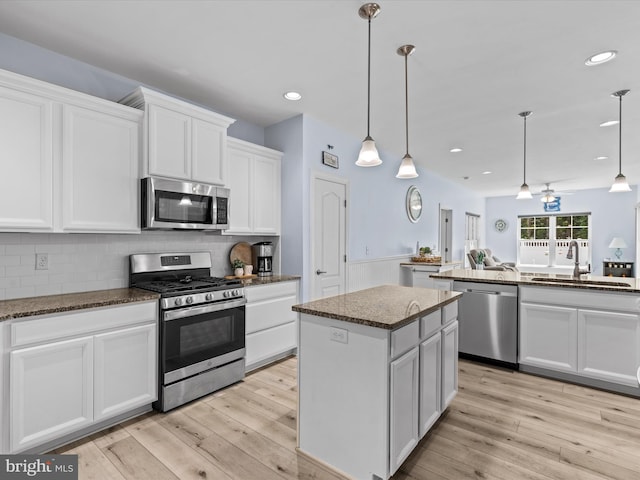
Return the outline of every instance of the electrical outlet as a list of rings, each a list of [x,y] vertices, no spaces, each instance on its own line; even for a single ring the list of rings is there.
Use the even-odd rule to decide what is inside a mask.
[[[37,253],[36,256],[36,260],[35,269],[38,270],[48,270],[48,254],[46,253]]]
[[[348,343],[348,331],[349,330],[332,327],[330,329],[330,340],[333,341],[346,344]]]

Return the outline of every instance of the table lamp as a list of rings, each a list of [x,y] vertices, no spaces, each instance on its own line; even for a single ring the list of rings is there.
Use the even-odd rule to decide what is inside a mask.
[[[627,248],[627,245],[623,238],[618,237],[614,237],[609,245],[609,248],[616,248],[615,255],[619,261],[622,255],[622,250],[620,249]]]

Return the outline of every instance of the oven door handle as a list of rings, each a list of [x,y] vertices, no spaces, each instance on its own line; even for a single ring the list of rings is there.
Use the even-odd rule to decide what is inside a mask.
[[[242,298],[231,301],[227,301],[209,305],[178,309],[165,312],[163,315],[163,320],[167,321],[214,312],[242,306],[246,304],[246,298]]]

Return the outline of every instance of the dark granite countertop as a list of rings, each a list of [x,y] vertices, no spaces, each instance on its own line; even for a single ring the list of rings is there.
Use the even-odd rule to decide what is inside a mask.
[[[417,288],[392,285],[384,285],[350,293],[326,298],[291,307],[297,312],[385,329],[395,329],[407,324],[416,319],[457,300],[462,294],[458,292],[443,291],[424,288]]]
[[[571,274],[536,273],[488,270],[456,269],[430,275],[431,278],[447,279],[480,283],[508,284],[526,286],[536,286],[566,288],[576,288],[594,290],[622,292],[640,293],[640,279],[623,277],[609,277],[586,274],[581,275],[580,280],[574,280]]]
[[[261,277],[256,277],[248,279],[240,279],[245,287],[257,286],[289,281],[293,281],[300,280],[301,276],[295,275],[271,275],[273,276]]]
[[[115,289],[55,295],[23,298],[0,301],[0,321],[17,318],[55,313],[137,302],[156,300],[160,297],[159,294],[134,288]]]

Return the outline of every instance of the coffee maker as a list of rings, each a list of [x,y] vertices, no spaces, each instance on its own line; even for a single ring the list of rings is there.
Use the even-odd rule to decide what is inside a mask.
[[[273,273],[272,269],[273,249],[272,242],[259,242],[252,245],[252,254],[254,267],[258,270],[254,272],[260,277],[271,276]]]

